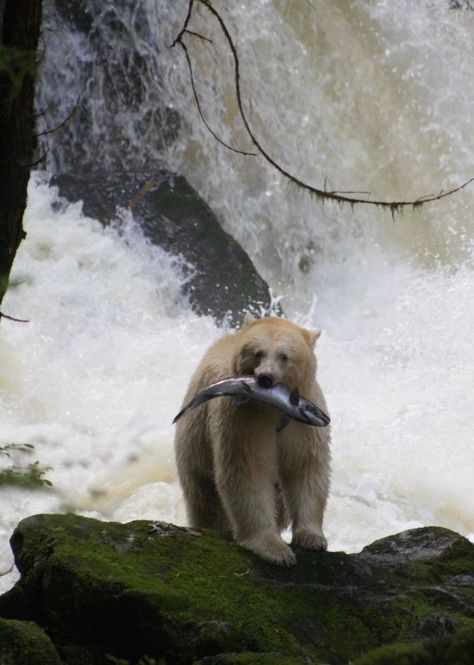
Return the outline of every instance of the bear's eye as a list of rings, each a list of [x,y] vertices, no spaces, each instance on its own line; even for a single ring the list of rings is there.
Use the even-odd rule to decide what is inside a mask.
[[[265,355],[265,353],[261,350],[257,350],[254,355],[256,360],[258,361],[262,360]]]
[[[285,353],[280,353],[278,357],[279,357],[279,360],[283,362],[287,362],[288,360],[288,355]]]

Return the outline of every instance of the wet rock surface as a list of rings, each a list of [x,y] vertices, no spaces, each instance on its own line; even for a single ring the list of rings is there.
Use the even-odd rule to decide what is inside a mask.
[[[171,664],[203,663],[215,665],[233,664],[354,663],[362,665],[385,663],[460,665],[470,663],[474,638],[474,586],[469,582],[474,574],[474,545],[456,533],[435,527],[412,530],[374,542],[358,554],[297,551],[298,564],[287,570],[267,564],[214,531],[199,532],[168,524],[140,521],[127,524],[108,523],[72,515],[38,515],[22,521],[12,536],[12,545],[21,578],[13,589],[0,598],[0,616],[7,620],[34,622],[47,633],[64,664],[100,665],[118,660],[133,663],[157,662]]]
[[[119,3],[96,0],[55,0],[45,4],[43,26],[45,48],[42,57],[36,92],[42,163],[49,171],[87,174],[92,169],[103,168],[109,170],[138,170],[156,162],[163,149],[175,141],[180,125],[179,114],[163,101],[163,88],[156,37],[161,29],[160,20],[150,4],[124,0]]]
[[[271,312],[271,298],[268,286],[257,272],[248,256],[239,243],[223,229],[211,209],[183,177],[164,171],[153,173],[128,174],[124,173],[95,174],[87,177],[67,174],[54,176],[50,184],[58,187],[60,196],[71,202],[83,201],[83,213],[107,225],[117,219],[118,208],[129,209],[147,239],[178,258],[183,279],[182,288],[195,312],[201,315],[212,315],[219,324],[225,321],[234,326],[240,324],[244,311],[250,311],[258,315]]]

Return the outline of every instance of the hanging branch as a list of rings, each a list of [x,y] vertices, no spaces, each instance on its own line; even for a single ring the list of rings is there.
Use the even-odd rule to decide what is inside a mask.
[[[202,110],[194,79],[191,59],[186,46],[182,40],[183,37],[186,33],[199,38],[212,44],[212,40],[209,39],[194,31],[188,29],[188,25],[191,18],[194,0],[189,0],[188,12],[185,21],[181,30],[169,48],[179,45],[183,50],[189,70],[191,85],[198,112],[203,123],[214,138],[225,147],[234,152],[248,156],[256,156],[256,153],[251,153],[234,148],[225,142],[215,133],[206,120]]]
[[[440,200],[462,190],[474,181],[473,177],[459,186],[446,191],[441,191],[437,194],[424,195],[412,200],[402,200],[388,201],[354,197],[346,194],[363,194],[370,196],[369,192],[346,192],[335,190],[326,190],[326,183],[323,189],[308,184],[292,174],[275,161],[262,146],[252,129],[243,106],[240,82],[240,63],[235,44],[225,23],[220,14],[213,6],[210,0],[196,0],[206,8],[215,18],[219,24],[231,52],[234,64],[234,83],[238,109],[241,118],[250,139],[260,155],[290,182],[314,196],[321,201],[331,200],[341,204],[348,204],[352,206],[359,204],[371,205],[389,209],[393,215],[406,207],[418,208],[427,203]],[[206,122],[202,113],[195,86],[189,54],[182,40],[185,33],[210,41],[187,28],[191,18],[195,0],[189,1],[188,10],[184,24],[171,46],[180,45],[184,50],[190,74],[193,94],[197,104],[200,116],[210,133],[222,144],[233,151],[248,155],[254,155],[254,153],[248,153],[232,148],[219,139]]]
[[[217,141],[225,147],[234,152],[248,156],[256,156],[256,153],[251,153],[234,148],[225,142],[215,133],[206,120],[203,113],[197,92],[194,79],[192,65],[188,50],[184,43],[181,40],[177,42],[181,47],[183,49],[188,66],[192,90],[199,114],[204,124],[208,130]],[[197,34],[187,30],[184,32],[198,36]],[[205,38],[199,35],[203,40],[207,38]]]

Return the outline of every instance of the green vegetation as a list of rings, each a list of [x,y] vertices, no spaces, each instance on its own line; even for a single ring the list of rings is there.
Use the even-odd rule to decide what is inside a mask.
[[[0,486],[5,485],[13,485],[31,489],[39,489],[53,486],[52,483],[43,476],[50,468],[41,465],[38,460],[25,466],[22,465],[12,464],[6,468],[0,469]],[[25,444],[9,443],[0,446],[0,456],[10,458],[17,453],[22,453],[31,454],[34,450],[34,444]]]
[[[356,660],[355,665],[472,665],[474,650],[474,626],[462,629],[451,636],[423,642],[411,643],[395,643],[376,649]]]
[[[34,51],[23,51],[19,49],[8,47],[4,45],[0,45],[0,76],[8,79],[11,87],[10,93],[12,98],[19,94],[24,82],[26,76],[34,77],[37,69],[36,54]]]

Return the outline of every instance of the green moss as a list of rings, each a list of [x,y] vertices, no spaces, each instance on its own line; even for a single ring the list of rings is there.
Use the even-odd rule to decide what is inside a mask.
[[[472,665],[474,650],[474,625],[460,631],[450,636],[423,642],[407,644],[393,644],[382,647],[371,652],[356,660],[355,665]]]
[[[242,576],[242,550],[219,536],[207,537],[190,536],[185,530],[167,538],[149,533],[149,523],[137,522],[128,525],[106,524],[73,516],[59,518],[49,517],[49,540],[53,542],[47,563],[46,593],[48,598],[47,620],[56,626],[74,621],[74,633],[67,636],[72,639],[80,638],[107,643],[113,638],[104,629],[99,633],[91,629],[91,623],[98,625],[114,623],[113,634],[121,624],[126,629],[132,626],[140,635],[140,642],[152,656],[156,653],[156,639],[167,649],[174,644],[182,644],[183,660],[205,653],[217,653],[230,650],[252,650],[294,652],[304,652],[290,632],[284,629],[285,609],[262,588],[255,584],[255,571]],[[36,575],[41,539],[40,533],[36,528],[24,556],[19,557],[20,564],[26,572]],[[110,597],[117,601],[110,607]]]
[[[309,662],[305,659],[285,656],[277,653],[269,653],[265,654],[259,653],[248,653],[220,654],[212,657],[208,657],[203,660],[197,661],[192,665],[300,665]]]
[[[394,644],[382,647],[356,660],[355,665],[429,665],[429,654],[421,643],[415,644]]]
[[[474,647],[474,626],[472,625],[461,630],[457,633],[450,637],[439,641],[433,650],[438,652],[438,661],[444,665],[472,665],[473,661]]]
[[[73,515],[35,516],[20,523],[12,541],[22,576],[15,592],[31,603],[31,616],[40,618],[62,651],[84,644],[90,651],[90,662],[105,663],[100,654],[136,663],[145,656],[179,665],[212,658],[214,663],[266,662],[272,653],[289,662],[347,662],[382,645],[397,641],[407,643],[432,636],[431,631],[453,630],[474,623],[466,599],[473,589],[445,587],[434,581],[426,561],[417,563],[422,567],[418,581],[413,575],[414,560],[392,566],[374,556],[298,552],[298,565],[290,570],[270,565],[215,532],[200,534],[166,524],[153,531],[149,522],[106,523]],[[443,559],[438,552],[429,565],[439,567],[438,579],[447,580],[444,563],[452,570],[453,559],[464,562],[460,569],[467,574],[474,557],[474,548],[461,546]],[[449,532],[453,543],[460,538]]]
[[[37,66],[35,50],[26,51],[15,48],[8,47],[4,45],[0,45],[0,75],[6,78],[10,82],[11,98],[5,101],[11,101],[12,98],[19,93],[23,85],[24,79],[28,76],[34,78]]]
[[[60,665],[61,661],[50,639],[39,626],[31,622],[1,619],[0,617],[0,661],[1,665]]]

